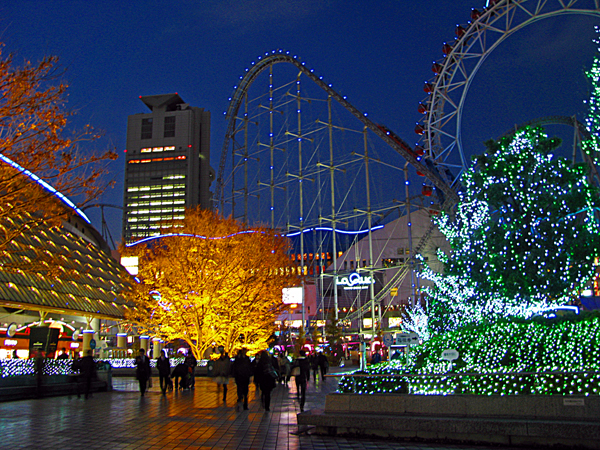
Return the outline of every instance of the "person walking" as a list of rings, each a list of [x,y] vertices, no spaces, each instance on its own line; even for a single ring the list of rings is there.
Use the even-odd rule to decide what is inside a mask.
[[[169,359],[166,355],[165,351],[163,349],[160,356],[157,360],[156,365],[159,375],[159,382],[161,391],[165,396],[169,384],[170,370],[170,363]]]
[[[93,350],[88,349],[85,356],[81,359],[79,363],[80,373],[84,381],[85,385],[84,395],[86,400],[87,399],[92,396],[91,391],[91,384],[92,380],[96,378],[97,374],[96,369],[96,364],[93,358]]]
[[[259,383],[261,391],[261,403],[263,404],[265,411],[270,411],[271,392],[276,386],[276,382],[278,375],[273,366],[270,354],[264,349],[260,354],[258,363],[257,363],[255,375],[259,377]]]
[[[139,383],[140,391],[142,397],[145,394],[148,382],[151,376],[150,359],[146,356],[145,349],[141,348],[139,351],[139,355],[137,356],[135,361],[136,369],[136,377]]]
[[[189,380],[188,387],[191,389],[195,387],[195,370],[197,366],[197,360],[193,353],[191,349],[188,352],[187,356],[185,358],[184,363],[190,367],[189,376]]]
[[[232,370],[237,389],[237,401],[236,410],[240,410],[240,405],[243,401],[243,409],[248,411],[248,398],[250,378],[252,377],[254,371],[250,359],[247,355],[247,348],[243,348],[238,351],[233,363]]]
[[[303,413],[305,404],[307,381],[310,377],[310,363],[306,355],[305,350],[300,350],[298,359],[297,357],[292,366],[292,373],[294,375],[297,393],[297,399],[300,403],[300,409]]]
[[[255,387],[255,398],[257,398],[260,392],[260,384],[259,382],[260,378],[260,374],[258,374],[258,364],[260,355],[260,351],[252,361],[253,376],[254,374],[253,380]],[[262,393],[261,396],[262,398]]]
[[[290,361],[284,353],[279,353],[279,364],[280,382],[285,384],[287,386],[290,378],[291,366]]]
[[[317,357],[318,365],[320,369],[322,382],[326,381],[325,375],[327,374],[329,365],[327,357],[324,353],[325,352],[320,352]]]
[[[227,353],[223,351],[220,357],[215,361],[213,370],[215,382],[217,383],[217,395],[219,396],[222,386],[223,393],[222,398],[224,403],[226,402],[227,392],[227,388],[229,380],[231,373],[231,361]]]
[[[34,366],[35,367],[36,385],[36,398],[42,398],[43,394],[43,380],[45,364],[45,358],[43,353],[41,349],[36,350]]]
[[[174,383],[174,388],[176,392],[180,389],[184,389],[187,387],[188,383],[189,370],[189,366],[183,363],[179,363],[173,370],[171,374],[170,378],[175,380]]]
[[[271,361],[274,369],[278,376],[277,377],[276,382],[279,381],[281,381],[281,371],[279,365],[279,360],[278,355],[275,354],[271,356]]]
[[[371,364],[377,364],[381,363],[382,358],[380,353],[377,349],[373,355],[371,360]]]
[[[313,351],[309,356],[309,361],[313,374],[313,381],[316,383],[317,372],[319,367],[318,360],[318,356],[317,358],[316,352]],[[309,373],[307,377],[307,381],[311,380],[310,379],[310,370]]]

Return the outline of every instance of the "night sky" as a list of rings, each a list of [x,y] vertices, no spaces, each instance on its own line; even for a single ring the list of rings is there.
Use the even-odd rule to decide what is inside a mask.
[[[117,185],[102,198],[102,202],[122,205],[123,173],[127,115],[148,111],[138,96],[176,92],[191,105],[206,108],[212,112],[211,163],[217,171],[226,125],[224,114],[234,87],[244,71],[259,55],[281,48],[296,54],[361,111],[366,111],[375,122],[384,123],[410,144],[417,141],[413,129],[420,116],[415,107],[425,96],[422,83],[432,77],[431,62],[442,59],[442,43],[453,40],[455,25],[468,22],[472,6],[482,9],[485,0],[417,1],[280,0],[126,1],[26,1],[1,3],[0,10],[0,31],[5,53],[14,52],[16,61],[37,61],[45,55],[57,55],[69,86],[69,108],[78,112],[74,127],[88,123],[105,132],[102,140],[94,145],[99,148],[115,147],[121,156],[110,168]],[[583,71],[591,66],[596,47],[592,41],[598,17],[566,15],[537,22],[519,31],[497,48],[484,63],[470,88],[463,117],[463,142],[472,154],[481,153],[483,140],[500,136],[516,124],[547,115],[576,115],[583,120],[589,87]],[[114,240],[120,240],[121,212],[113,209],[108,220]],[[87,211],[97,229],[101,229],[99,209]]]

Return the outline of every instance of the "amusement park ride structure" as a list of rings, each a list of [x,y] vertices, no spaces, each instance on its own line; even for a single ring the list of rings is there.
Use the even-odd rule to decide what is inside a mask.
[[[459,199],[460,177],[470,164],[470,157],[462,146],[462,114],[469,88],[479,69],[491,52],[516,31],[542,19],[572,14],[600,16],[599,1],[563,0],[489,0],[483,9],[472,9],[469,22],[456,26],[454,41],[442,44],[443,58],[432,64],[433,77],[423,85],[427,97],[416,107],[421,117],[414,128],[419,140],[416,145],[410,145],[384,125],[375,122],[354,106],[296,56],[282,50],[266,53],[250,66],[234,90],[226,116],[228,123],[217,176],[216,203],[222,213],[238,218],[248,225],[265,224],[295,237],[294,244],[302,272],[319,278],[330,277],[336,280],[340,272],[337,261],[341,253],[354,243],[340,238],[354,230],[354,240],[367,236],[370,248],[366,265],[357,269],[372,277],[379,269],[371,242],[373,226],[386,221],[394,213],[408,216],[419,207],[432,212],[451,211]],[[416,256],[434,231],[433,223],[414,246],[409,232],[410,256],[377,294],[371,286],[369,300],[344,318],[352,321],[371,310],[372,323],[376,323],[375,310],[381,324],[382,300],[414,270]],[[590,168],[590,177],[600,184],[600,177],[594,164],[578,147],[587,130],[574,118],[552,117],[536,120],[536,124],[558,123],[574,126],[573,158],[583,160]],[[338,313],[337,292],[334,288],[332,310]],[[415,189],[413,180],[421,180],[420,193]],[[417,296],[416,290],[410,299],[413,304]],[[399,188],[401,178],[406,188]]]

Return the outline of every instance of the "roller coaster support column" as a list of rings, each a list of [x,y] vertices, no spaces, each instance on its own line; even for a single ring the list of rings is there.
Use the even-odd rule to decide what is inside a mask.
[[[411,265],[410,270],[411,276],[412,298],[411,296],[410,306],[415,307],[416,292],[415,288],[414,271],[413,255],[412,236],[411,209],[409,187],[408,167],[409,163],[407,161],[404,166],[405,182],[406,205],[407,211],[407,231],[409,250],[409,256],[411,260]]]
[[[370,277],[372,282],[369,286],[369,293],[371,305],[372,327],[371,326],[372,334],[371,339],[375,339],[376,329],[375,301],[374,278],[373,268],[374,264],[373,257],[372,234],[372,216],[370,192],[369,164],[367,133],[368,129],[365,125],[363,134],[364,136],[364,149],[365,171],[366,194],[367,200],[368,241],[369,245],[369,255],[368,268]],[[381,324],[381,317],[379,317],[379,324]],[[381,314],[381,310],[379,310],[379,315]]]
[[[331,217],[332,235],[333,269],[333,283],[335,318],[336,322],[338,319],[338,304],[337,281],[338,277],[337,258],[338,258],[337,251],[336,220],[335,195],[335,174],[333,146],[333,128],[331,102],[332,98],[330,94],[328,97],[328,119],[329,137],[330,159],[329,163],[331,192]]]
[[[299,180],[299,192],[300,236],[300,250],[302,257],[301,268],[303,276],[306,270],[304,254],[304,219],[303,196],[303,172],[302,147],[303,139],[302,135],[301,106],[300,75],[298,73],[297,82],[297,123],[298,137],[297,135],[298,143],[298,163],[299,171],[298,176]],[[302,319],[303,327],[307,326],[306,325],[305,305],[303,301],[302,306]]]

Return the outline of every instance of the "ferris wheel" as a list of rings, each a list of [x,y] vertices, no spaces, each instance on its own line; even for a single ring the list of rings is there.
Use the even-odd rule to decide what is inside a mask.
[[[600,16],[600,1],[564,0],[488,0],[486,7],[481,10],[472,9],[469,23],[456,26],[455,39],[453,43],[444,43],[442,47],[443,59],[433,63],[432,68],[435,76],[424,84],[424,90],[428,95],[418,106],[418,112],[423,115],[421,120],[416,124],[415,131],[420,136],[417,148],[438,168],[437,172],[448,185],[458,190],[460,177],[470,164],[469,157],[463,147],[462,136],[462,115],[469,88],[479,69],[491,52],[512,34],[537,21],[556,16],[578,14]]]

